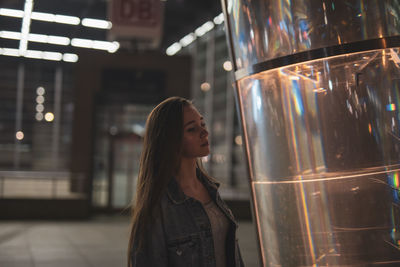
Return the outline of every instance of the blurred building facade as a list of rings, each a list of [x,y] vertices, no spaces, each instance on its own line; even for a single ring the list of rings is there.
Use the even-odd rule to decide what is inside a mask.
[[[237,111],[233,92],[232,67],[228,52],[228,47],[226,43],[226,38],[223,21],[214,23],[209,21],[202,25],[212,24],[208,31],[197,37],[177,52],[177,55],[188,55],[193,59],[192,67],[191,96],[196,106],[204,116],[208,124],[212,149],[209,157],[204,160],[205,165],[209,173],[220,181],[222,185],[221,189],[222,196],[226,199],[247,200],[249,199],[247,174],[241,136],[240,122],[238,120]],[[221,19],[219,15],[216,19]]]
[[[233,97],[227,46],[223,27],[220,23],[173,56],[167,56],[164,51],[147,51],[132,49],[132,44],[124,43],[117,52],[109,49],[91,49],[73,46],[71,38],[69,46],[47,43],[45,47],[37,40],[27,42],[27,54],[20,56],[19,52],[21,39],[11,38],[9,34],[20,30],[24,18],[16,11],[24,9],[24,0],[0,5],[0,19],[3,23],[0,32],[1,53],[0,58],[0,168],[0,209],[2,218],[80,218],[88,216],[94,211],[115,211],[126,209],[134,196],[145,121],[151,109],[166,97],[177,95],[192,99],[207,121],[210,133],[212,153],[203,160],[206,169],[222,183],[221,192],[225,199],[235,202],[249,216],[248,191],[245,162],[241,142],[240,129]],[[59,31],[47,22],[32,20],[31,32],[47,33],[47,38]],[[79,37],[81,33],[101,40],[106,38],[107,29],[97,30],[93,33],[81,26],[72,34]],[[51,10],[52,6],[39,5],[33,12]],[[61,51],[53,54],[43,49],[54,50],[54,46]],[[98,15],[105,12],[104,2]],[[10,10],[18,15],[14,16],[7,15]],[[63,34],[70,35],[72,30],[65,30]]]
[[[146,118],[152,107],[166,97],[174,95],[189,97],[190,75],[190,58],[186,56],[170,57],[160,54],[134,54],[121,52],[111,56],[102,52],[80,51],[80,61],[74,64],[9,57],[1,57],[2,80],[1,87],[1,120],[0,197],[0,208],[7,211],[1,217],[85,216],[93,206],[110,209],[126,207],[132,197],[141,143],[141,137]],[[37,213],[37,209],[42,209],[44,201],[48,206],[45,213]],[[60,211],[58,202],[70,203]]]

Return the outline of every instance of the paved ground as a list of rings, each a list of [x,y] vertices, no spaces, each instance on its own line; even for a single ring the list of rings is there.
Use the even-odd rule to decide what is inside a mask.
[[[93,220],[83,221],[0,221],[0,267],[109,267],[126,266],[126,253],[128,230],[128,219],[125,217],[97,217]],[[238,233],[239,242],[244,260],[247,267],[258,267],[258,258],[254,228],[252,223],[241,221]]]

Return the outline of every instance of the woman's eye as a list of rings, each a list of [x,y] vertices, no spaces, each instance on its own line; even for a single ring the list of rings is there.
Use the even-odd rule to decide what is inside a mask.
[[[192,132],[196,129],[194,128],[190,128],[186,131],[191,132]]]

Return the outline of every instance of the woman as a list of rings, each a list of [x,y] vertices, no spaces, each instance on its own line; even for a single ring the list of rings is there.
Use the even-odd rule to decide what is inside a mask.
[[[231,212],[221,199],[217,190],[219,185],[201,169],[199,158],[209,155],[208,133],[206,129],[204,119],[195,108],[190,101],[179,97],[172,97],[167,99],[154,108],[147,120],[135,201],[132,210],[132,222],[129,246],[128,267],[153,267],[223,266],[230,267],[243,265],[238,246],[235,236],[237,225]]]

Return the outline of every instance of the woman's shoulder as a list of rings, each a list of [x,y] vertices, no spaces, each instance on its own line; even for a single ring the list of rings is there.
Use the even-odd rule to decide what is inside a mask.
[[[179,185],[175,178],[172,178],[169,182],[163,195],[162,194],[162,199],[163,203],[166,203],[171,202],[174,204],[180,204],[184,202],[187,198],[187,197],[182,190]]]
[[[220,187],[220,183],[213,177],[207,174],[205,171],[198,168],[196,171],[197,176],[199,180],[207,185],[211,186],[217,189]]]

